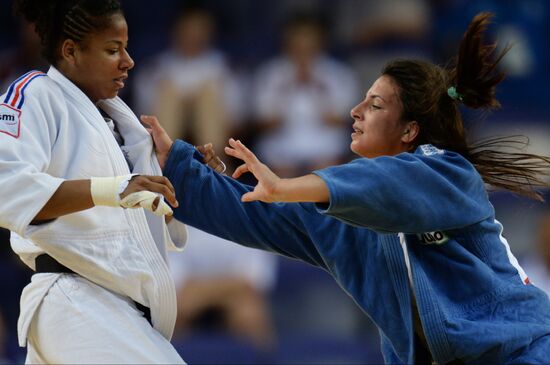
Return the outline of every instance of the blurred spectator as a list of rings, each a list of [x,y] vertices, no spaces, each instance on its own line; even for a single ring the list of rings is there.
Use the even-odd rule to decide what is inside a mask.
[[[541,214],[539,219],[535,247],[530,250],[530,254],[523,260],[522,265],[532,283],[544,291],[550,296],[550,209],[546,208]]]
[[[23,20],[19,22],[18,41],[16,48],[4,50],[0,55],[0,90],[4,91],[15,79],[28,71],[35,69],[43,71],[47,71],[47,64],[40,55],[40,39],[34,30],[34,26]]]
[[[429,7],[425,0],[390,0],[382,1],[372,0],[352,1],[348,0],[340,2],[336,5],[337,19],[335,32],[339,42],[360,46],[367,46],[379,43],[398,41],[402,43],[408,41],[418,42],[426,35],[430,26]]]
[[[348,112],[357,101],[358,87],[353,73],[347,66],[328,56],[325,51],[326,27],[320,19],[308,14],[298,14],[288,20],[284,30],[283,53],[260,68],[256,76],[254,95],[255,118],[260,128],[257,144],[258,154],[280,175],[289,176],[339,162],[346,155],[351,125]]]
[[[175,336],[183,336],[203,331],[212,331],[225,333],[242,339],[254,345],[260,350],[269,350],[274,343],[274,337],[268,296],[276,281],[276,257],[271,254],[237,245],[206,233],[189,226],[189,240],[183,255],[170,255],[170,265],[176,284],[178,299],[178,316]]]
[[[346,0],[336,2],[333,8],[335,25],[334,30],[335,40],[348,55],[350,62],[359,75],[362,85],[370,85],[378,76],[382,68],[390,59],[399,58],[429,58],[428,47],[430,43],[431,17],[430,7],[426,0],[364,0],[360,1]]]
[[[212,41],[215,31],[215,20],[207,10],[197,7],[182,10],[174,25],[172,48],[150,60],[149,65],[139,71],[136,77],[135,88],[136,108],[140,113],[157,115],[166,130],[172,138],[182,138],[195,144],[212,143],[220,155],[229,135],[229,124],[238,112],[239,92],[227,66],[223,54],[219,51],[213,48]]]

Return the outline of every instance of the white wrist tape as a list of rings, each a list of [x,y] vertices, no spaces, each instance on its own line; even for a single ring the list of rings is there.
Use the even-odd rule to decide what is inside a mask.
[[[123,175],[125,176],[107,177],[99,177],[91,178],[91,193],[93,202],[96,206],[100,205],[103,206],[120,207],[120,194],[124,191],[133,175]]]
[[[128,195],[120,202],[120,206],[127,208],[137,208],[141,207],[153,212],[156,216],[171,215],[174,213],[173,212],[169,205],[163,200],[162,196],[152,192],[148,191],[140,191]],[[156,198],[159,198],[159,202],[156,210],[153,210],[153,204]]]
[[[127,187],[134,174],[127,175],[114,177],[97,177],[91,179],[91,193],[94,204],[104,206],[130,208],[143,208],[148,210],[159,216],[168,215],[172,215],[172,210],[169,206],[163,199],[161,195],[148,191],[141,191],[130,194],[121,200],[120,195]],[[156,198],[160,199],[156,210],[153,210],[153,204]]]

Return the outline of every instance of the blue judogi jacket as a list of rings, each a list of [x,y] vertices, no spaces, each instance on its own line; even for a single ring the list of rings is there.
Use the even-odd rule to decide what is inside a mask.
[[[254,189],[229,177],[219,175],[203,164],[201,155],[189,144],[176,140],[163,172],[174,184],[180,205],[175,211],[175,218],[200,229],[243,245],[270,251],[301,260],[326,270],[369,316],[379,328],[384,358],[387,363],[413,363],[415,354],[412,304],[414,296],[429,349],[435,361],[442,364],[458,359],[466,363],[492,364],[515,363],[550,363],[550,302],[547,295],[530,283],[511,253],[487,196],[483,181],[473,166],[459,154],[438,149],[430,145],[421,146],[415,152],[371,159],[363,158],[315,172],[327,185],[330,191],[330,204],[240,202],[242,194]],[[412,279],[410,284],[403,246],[407,249]]]

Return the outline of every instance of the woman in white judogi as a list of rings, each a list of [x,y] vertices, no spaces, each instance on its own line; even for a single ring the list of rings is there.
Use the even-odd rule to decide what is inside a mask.
[[[0,114],[0,226],[12,230],[12,247],[25,263],[38,272],[23,292],[18,328],[20,345],[28,347],[27,363],[184,363],[170,343],[176,315],[175,289],[165,259],[166,246],[173,241],[181,248],[186,239],[186,228],[175,221],[166,226],[164,215],[172,213],[170,207],[158,196],[160,192],[173,206],[177,205],[172,185],[162,176],[152,148],[152,139],[131,111],[117,96],[133,63],[127,52],[127,25],[117,0],[16,0],[16,9],[35,25],[44,45],[44,54],[52,66],[48,73],[30,72],[17,79],[1,97]]]

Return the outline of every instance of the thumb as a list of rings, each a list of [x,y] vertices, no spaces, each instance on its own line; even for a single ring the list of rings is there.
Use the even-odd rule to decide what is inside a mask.
[[[257,201],[257,198],[256,198],[254,193],[253,192],[249,192],[243,195],[242,194],[241,201],[244,202],[250,202]]]

